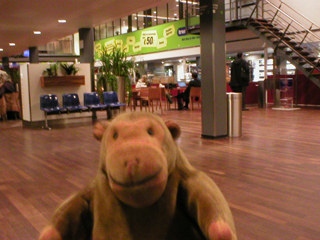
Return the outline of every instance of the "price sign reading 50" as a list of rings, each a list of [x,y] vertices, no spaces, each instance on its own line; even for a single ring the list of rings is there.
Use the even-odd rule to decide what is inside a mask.
[[[142,48],[143,47],[155,47],[157,46],[158,38],[157,31],[155,30],[153,31],[146,31],[142,32],[141,37]]]
[[[152,45],[154,41],[153,38],[153,36],[149,37],[144,38],[144,45]]]

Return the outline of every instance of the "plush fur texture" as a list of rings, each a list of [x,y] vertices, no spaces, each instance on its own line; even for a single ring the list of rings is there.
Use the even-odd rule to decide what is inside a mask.
[[[110,122],[95,125],[94,136],[101,141],[100,163],[97,175],[94,181],[82,191],[69,198],[57,209],[49,226],[45,228],[41,235],[40,240],[82,239],[139,240],[186,240],[190,239],[231,240],[237,239],[231,212],[225,199],[218,187],[208,176],[192,167],[175,141],[180,135],[180,129],[178,125],[172,122],[165,122],[159,117],[153,114],[141,112],[133,112],[120,115]]]

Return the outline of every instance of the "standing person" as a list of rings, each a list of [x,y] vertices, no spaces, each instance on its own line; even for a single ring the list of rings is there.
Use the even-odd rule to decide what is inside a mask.
[[[137,69],[136,71],[136,79],[138,79],[139,80],[141,76],[139,72],[138,71]]]
[[[242,52],[238,53],[236,59],[232,62],[231,67],[231,80],[229,84],[233,92],[243,93],[242,94],[242,111],[246,111],[250,110],[245,107],[245,99],[247,86],[249,85],[249,63],[246,62],[242,57]]]
[[[178,110],[189,109],[188,107],[189,101],[190,91],[191,87],[201,87],[201,82],[198,78],[198,74],[197,72],[193,72],[192,75],[192,79],[189,83],[188,86],[184,92],[179,94],[176,96],[178,103]],[[182,99],[185,103],[185,106],[183,106],[183,104]]]
[[[13,84],[9,75],[4,71],[0,70],[0,99],[2,98],[5,93],[10,93],[15,92],[15,88]]]

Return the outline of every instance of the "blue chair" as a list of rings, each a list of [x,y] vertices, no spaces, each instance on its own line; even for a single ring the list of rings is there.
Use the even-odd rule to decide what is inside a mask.
[[[103,92],[103,96],[104,104],[107,105],[107,113],[108,119],[111,119],[112,117],[112,113],[111,109],[119,109],[119,113],[121,109],[120,108],[121,106],[125,106],[126,105],[125,103],[121,103],[118,101],[118,97],[116,92],[112,91],[108,91],[110,92]]]
[[[57,95],[49,94],[48,95],[44,95],[40,96],[40,108],[43,112],[44,110],[45,120],[45,125],[46,126],[42,127],[50,130],[52,129],[48,126],[47,117],[48,114],[59,114],[67,110],[64,108],[60,107]]]
[[[72,94],[63,94],[63,107],[67,109],[68,111],[75,112],[80,112],[84,111],[88,109],[87,107],[81,105],[79,99],[78,94],[74,93],[70,93]]]
[[[103,92],[103,94],[104,104],[108,106],[109,107],[119,107],[127,105],[124,103],[120,103],[118,99],[117,93],[114,91],[111,91],[107,92]]]
[[[108,106],[100,103],[100,98],[97,92],[91,92],[89,93],[84,93],[84,106],[85,106],[91,110],[101,110],[106,108]]]

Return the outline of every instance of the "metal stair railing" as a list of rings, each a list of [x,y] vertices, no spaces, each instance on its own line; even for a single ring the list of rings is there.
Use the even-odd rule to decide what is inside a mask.
[[[268,31],[269,37],[266,38],[272,38],[278,40],[276,41],[270,41],[273,42],[273,46],[275,50],[276,50],[282,46],[284,52],[290,53],[290,51],[295,54],[291,56],[292,58],[297,57],[304,60],[304,64],[309,64],[309,66],[314,66],[314,62],[312,62],[305,57],[301,52],[302,51],[297,50],[298,48],[305,49],[302,47],[298,46],[299,44],[292,40],[288,41],[285,40],[286,36],[288,38],[286,35],[288,32],[288,30],[292,24],[292,22],[290,22],[286,27],[285,31],[281,32],[279,31],[278,34],[270,29],[269,33]],[[260,23],[261,27],[268,29],[261,23]],[[279,29],[279,25],[278,27],[277,25],[277,29],[282,30],[282,28]],[[316,60],[316,57],[312,57],[315,58]],[[311,56],[308,57],[311,58]],[[279,45],[282,44],[281,46]],[[309,51],[308,54],[309,56]]]
[[[315,29],[320,31],[320,27],[315,24],[310,20],[292,8],[281,0],[225,0],[225,22],[232,24],[232,21],[243,21],[251,18],[262,19],[266,19],[277,28],[281,30],[285,29],[284,35],[276,35],[272,33],[274,37],[280,41],[275,45],[279,49],[281,42],[287,49],[281,49],[286,53],[291,55],[293,59],[306,69],[308,70],[311,75],[316,67],[320,67],[320,44],[320,37],[314,33]],[[186,22],[187,26],[192,16],[199,16],[199,10],[200,0],[186,0]],[[299,47],[310,54],[307,58],[298,51],[297,50]],[[283,38],[290,37],[291,45],[286,42]],[[295,18],[289,16],[294,14]],[[292,44],[296,44],[294,49]],[[317,59],[311,61],[308,59]]]
[[[268,20],[269,23],[281,30],[286,29],[282,37],[287,36],[291,39],[289,44],[278,36],[273,33],[274,37],[279,40],[277,47],[279,47],[280,42],[286,45],[287,49],[283,49],[288,53],[292,52],[291,57],[299,62],[300,60],[300,65],[305,65],[302,67],[309,69],[310,76],[315,69],[320,70],[318,64],[320,59],[319,58],[320,48],[318,43],[320,42],[320,37],[313,32],[316,30],[320,30],[320,27],[319,27],[301,14],[297,12],[289,6],[280,0],[280,3],[278,7],[275,4],[268,0],[258,0],[250,16],[251,20],[254,16],[257,18]],[[301,54],[301,51],[297,51],[298,47],[301,47],[304,51],[308,53],[307,57]],[[293,18],[286,12],[290,11],[295,14],[295,18]],[[308,24],[309,26],[305,28],[305,24]],[[315,59],[314,61],[310,61],[309,59]],[[301,62],[301,58],[305,61]],[[294,43],[295,48],[292,47]],[[304,24],[300,23],[303,22]]]
[[[257,0],[225,0],[225,21],[226,23],[231,22],[236,20],[240,20],[247,19],[250,15],[253,9],[256,4]],[[179,1],[183,3],[187,3],[189,4],[185,4],[185,15],[187,26],[188,24],[188,19],[197,16],[199,17],[200,13],[200,0],[191,0],[183,1]]]
[[[313,26],[316,26],[315,24],[301,14],[300,14],[293,9],[285,3],[281,1],[280,0],[280,5],[277,11],[278,14],[274,15],[274,21],[271,21],[271,23],[278,22],[280,21],[276,18],[280,15],[283,15],[289,19],[291,27],[288,32],[287,34],[290,35],[294,35],[297,40],[294,42],[297,42],[299,46],[304,47],[308,52],[313,53],[317,58],[320,51],[320,49],[317,43],[315,43],[320,41],[320,37],[317,35],[312,31],[311,31]],[[310,27],[308,28],[303,25],[295,19],[289,16],[287,13],[280,9],[282,6],[286,6],[288,10],[289,9],[294,12],[295,16],[300,16],[306,23],[310,24]],[[282,26],[288,23],[283,17],[280,17],[280,19],[283,19]],[[270,1],[266,0],[268,2],[274,7],[277,7],[270,2]],[[319,26],[318,29],[319,30],[320,30]]]
[[[256,4],[257,1],[255,0],[225,0],[225,20],[226,22],[230,22],[240,20],[240,21],[249,17],[252,12],[253,9]]]

